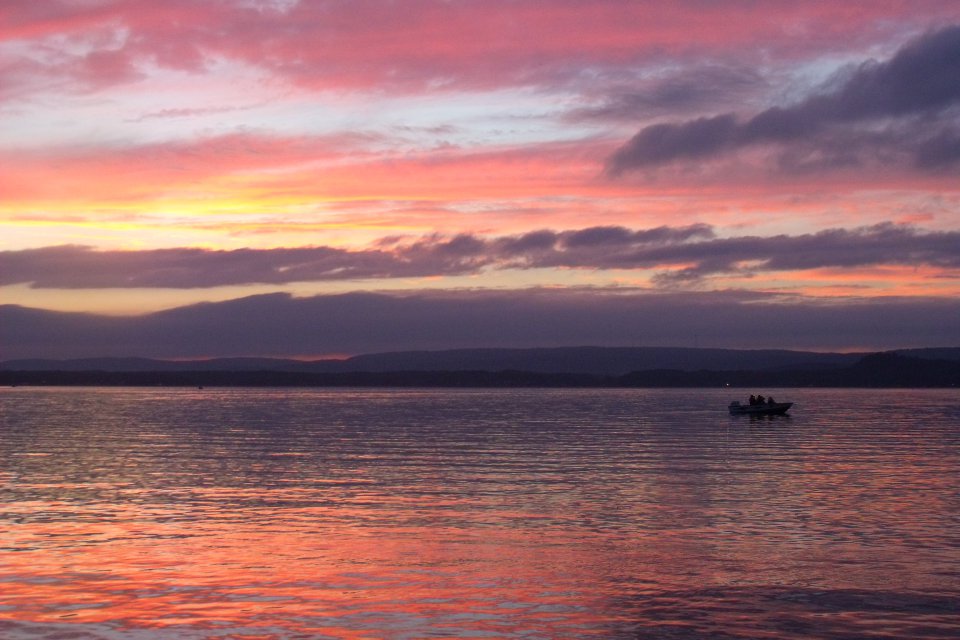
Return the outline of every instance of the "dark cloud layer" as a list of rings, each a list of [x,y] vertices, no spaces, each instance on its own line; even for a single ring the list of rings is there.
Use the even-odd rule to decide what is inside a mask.
[[[715,274],[884,265],[930,266],[960,269],[960,231],[928,232],[908,226],[888,224],[852,229],[832,229],[810,234],[717,238],[710,225],[696,225],[635,230],[614,226],[562,231],[541,230],[520,235],[489,238],[475,235],[429,236],[417,239],[384,239],[373,249],[353,251],[329,247],[258,249],[220,251],[186,248],[137,251],[98,251],[87,247],[67,246],[0,252],[0,285],[28,283],[37,288],[124,288],[139,287],[196,288],[249,284],[280,284],[294,282],[463,275],[490,269],[568,268],[573,269],[660,269],[669,272],[658,279],[660,283],[677,283]]]
[[[960,25],[933,32],[901,48],[892,58],[884,62],[868,61],[849,73],[832,91],[818,94],[790,106],[770,108],[745,120],[732,113],[700,117],[683,122],[651,125],[641,130],[609,159],[606,170],[613,176],[635,169],[712,156],[757,144],[788,145],[792,148],[781,157],[781,168],[823,168],[872,162],[908,164],[925,170],[953,166],[960,158],[960,80]],[[813,158],[800,163],[797,158]]]
[[[631,121],[665,115],[674,115],[701,111],[706,107],[731,107],[769,87],[767,82],[758,71],[741,66],[730,66],[717,63],[712,63],[678,69],[662,75],[649,78],[633,79],[629,84],[622,80],[613,86],[606,88],[605,95],[593,104],[573,110],[568,116],[572,120]]]
[[[522,290],[493,292],[433,292],[399,295],[361,293],[303,298],[280,294],[255,296],[226,302],[199,304],[142,316],[114,317],[42,311],[10,305],[0,306],[0,358],[128,356],[175,358],[218,356],[284,356],[468,347],[521,347],[586,345],[681,346],[831,349],[954,345],[960,332],[960,300],[901,299],[847,300],[830,303],[808,300],[778,301],[770,297],[739,292],[689,293],[658,293],[591,290]]]

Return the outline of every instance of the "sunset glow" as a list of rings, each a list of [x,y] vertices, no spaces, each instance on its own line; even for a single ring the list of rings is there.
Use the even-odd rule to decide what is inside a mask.
[[[232,2],[117,0],[15,1],[0,6],[0,305],[4,357],[31,357],[18,317],[27,310],[129,316],[266,294],[292,294],[299,300],[366,292],[401,299],[473,292],[526,298],[534,290],[563,291],[586,306],[599,291],[636,296],[641,308],[668,293],[695,309],[718,296],[804,309],[837,303],[914,305],[917,317],[960,299],[960,5],[950,0],[855,3],[739,2],[582,2],[249,0]],[[113,355],[281,355],[253,345],[244,354],[183,343],[179,347]],[[894,336],[874,334],[862,338],[873,348],[925,345],[927,328],[918,324]],[[792,346],[843,348],[826,325]],[[719,331],[709,346],[780,346],[773,335],[753,343]],[[442,348],[476,342],[452,336],[442,344],[399,339],[395,347]],[[499,335],[501,347],[530,344],[520,335]],[[321,348],[341,354],[367,350],[359,343]],[[648,344],[671,344],[677,336],[647,332]],[[588,332],[557,340],[576,344],[592,340]],[[86,354],[99,356],[108,345],[91,343]]]

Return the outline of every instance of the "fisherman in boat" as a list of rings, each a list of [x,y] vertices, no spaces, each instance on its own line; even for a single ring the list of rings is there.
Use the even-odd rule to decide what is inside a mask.
[[[728,407],[731,414],[738,415],[742,415],[747,414],[752,416],[783,415],[794,405],[790,402],[782,403],[778,403],[772,397],[766,398],[761,395],[751,395],[749,399],[749,406],[743,405],[738,401],[731,402]]]

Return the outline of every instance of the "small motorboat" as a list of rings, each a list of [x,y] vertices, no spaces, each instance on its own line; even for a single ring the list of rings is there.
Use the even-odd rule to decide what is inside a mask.
[[[784,415],[793,405],[793,403],[771,402],[767,402],[755,404],[742,404],[738,401],[732,401],[728,407],[730,414],[737,415]]]

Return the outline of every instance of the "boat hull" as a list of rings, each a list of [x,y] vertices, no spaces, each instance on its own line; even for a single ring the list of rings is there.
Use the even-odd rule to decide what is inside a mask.
[[[732,415],[784,415],[793,405],[793,403],[769,403],[757,405],[744,405],[735,403],[728,406],[729,410]]]

